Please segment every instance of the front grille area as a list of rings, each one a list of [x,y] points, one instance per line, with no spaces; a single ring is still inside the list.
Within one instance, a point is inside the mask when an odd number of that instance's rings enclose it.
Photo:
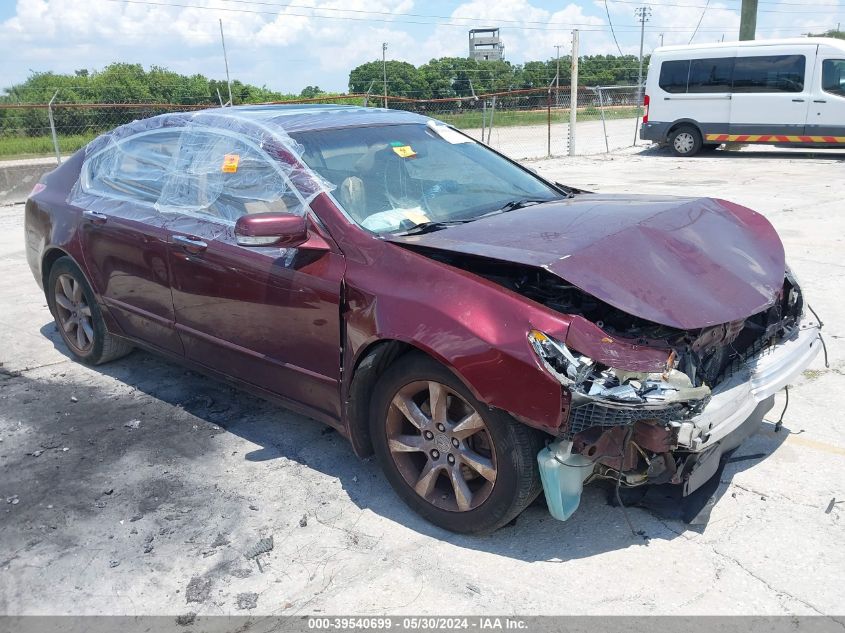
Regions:
[[[618,409],[605,406],[598,403],[589,403],[571,410],[568,426],[565,433],[568,439],[588,428],[597,426],[608,429],[613,427],[632,424],[640,420],[658,420],[664,423],[689,417],[691,411],[682,404],[676,404],[660,409],[645,410],[639,409]]]

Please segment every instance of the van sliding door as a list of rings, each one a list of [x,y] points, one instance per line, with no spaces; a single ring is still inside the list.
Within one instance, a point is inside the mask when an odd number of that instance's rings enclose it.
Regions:
[[[790,45],[753,48],[740,51],[735,61],[733,73],[730,126],[730,135],[778,135],[791,136],[803,134],[809,105],[812,98],[811,81],[814,68],[816,45]],[[759,139],[749,138],[751,142]]]

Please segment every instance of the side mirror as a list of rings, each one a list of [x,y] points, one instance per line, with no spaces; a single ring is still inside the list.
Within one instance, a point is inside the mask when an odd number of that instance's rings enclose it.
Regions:
[[[238,245],[245,246],[269,246],[292,247],[299,246],[308,240],[308,231],[306,221],[303,216],[279,212],[269,212],[243,215],[237,221],[235,227],[235,234]]]

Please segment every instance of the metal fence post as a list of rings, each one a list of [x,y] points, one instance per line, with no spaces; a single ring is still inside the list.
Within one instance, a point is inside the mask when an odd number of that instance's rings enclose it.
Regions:
[[[57,137],[52,107],[55,100],[58,94],[59,90],[56,91],[48,104],[48,117],[51,130],[52,139],[56,156],[57,164],[61,164],[61,156]]]
[[[577,114],[578,90],[578,71],[579,39],[579,32],[576,28],[572,33],[572,52],[571,56],[572,64],[571,68],[570,95],[570,112],[569,135],[569,156],[575,156],[575,150]]]
[[[484,143],[485,141],[486,116],[487,100],[485,97],[482,101],[482,115],[481,138],[481,142]]]
[[[548,89],[547,96],[547,157],[550,158],[551,156],[551,104],[552,100],[551,95],[551,88]]]
[[[606,148],[606,152],[610,153],[609,152],[609,143],[607,133],[605,118],[604,105],[603,94],[603,90],[601,86],[597,87],[597,91],[599,99],[601,119]]]
[[[489,122],[487,134],[487,144],[490,145],[491,141],[491,134],[493,127],[494,116],[496,104],[496,97],[495,94],[492,98],[490,117]]]

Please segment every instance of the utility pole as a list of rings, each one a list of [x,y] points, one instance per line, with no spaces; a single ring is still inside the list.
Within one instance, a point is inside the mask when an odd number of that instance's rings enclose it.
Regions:
[[[742,0],[739,39],[741,41],[755,39],[757,15],[758,0]]]
[[[229,105],[232,106],[233,102],[229,72],[228,62],[223,31],[222,19],[219,19],[220,32],[226,73],[228,92],[229,101]]]
[[[387,43],[383,41],[382,45],[383,57],[383,107],[387,109],[387,85],[386,62],[386,57]]]
[[[644,32],[645,23],[650,19],[651,12],[651,8],[647,6],[643,6],[635,9],[635,15],[641,24],[641,32],[639,56],[638,90],[639,100],[642,101],[643,62]]]
[[[556,74],[555,78],[556,92],[556,96],[555,103],[558,108],[559,106],[559,88],[560,66],[560,49],[562,45],[553,45],[556,50]]]
[[[569,134],[569,156],[575,156],[575,149],[577,113],[578,89],[578,74],[579,70],[578,66],[579,56],[579,32],[576,28],[572,33],[571,71],[570,84],[570,111]]]
[[[637,116],[637,124],[635,130],[634,145],[636,145],[637,134],[639,126],[640,109],[643,99],[642,87],[643,79],[643,59],[644,31],[645,23],[649,20],[651,13],[651,8],[647,6],[643,6],[635,9],[635,15],[641,24],[641,32],[639,56],[639,67],[637,93],[638,97],[637,102],[638,107]]]

